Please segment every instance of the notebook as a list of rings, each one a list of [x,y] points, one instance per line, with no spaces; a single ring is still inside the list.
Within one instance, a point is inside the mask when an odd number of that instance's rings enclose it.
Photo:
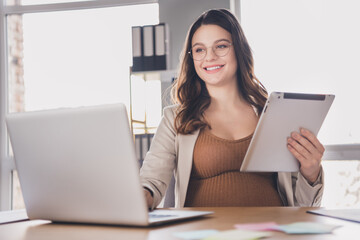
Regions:
[[[206,211],[169,210],[156,210],[149,213],[146,204],[144,193],[140,182],[138,161],[135,156],[135,149],[126,109],[123,104],[106,105],[9,114],[5,117],[12,146],[27,213],[29,219],[44,219],[56,222],[69,222],[122,225],[141,226],[147,226],[203,216],[213,213]]]
[[[356,222],[360,223],[360,209],[356,209],[348,208],[346,209],[324,209],[310,210],[306,212],[310,213],[325,216],[329,217],[336,218],[344,220]]]
[[[287,139],[293,131],[299,132],[300,128],[305,128],[317,135],[335,97],[334,95],[294,93],[280,92],[272,92],[269,97],[265,105],[246,154],[243,161],[240,171],[269,172],[295,172],[299,171],[299,163],[287,148]]]

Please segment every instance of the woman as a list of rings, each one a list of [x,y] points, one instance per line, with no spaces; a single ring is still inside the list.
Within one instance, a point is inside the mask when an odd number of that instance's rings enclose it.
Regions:
[[[164,115],[145,159],[140,173],[149,208],[155,208],[162,199],[173,174],[175,174],[175,207],[198,206],[320,206],[323,189],[323,175],[320,162],[325,148],[312,133],[306,129],[291,133],[287,143],[288,149],[300,163],[300,173],[244,173],[239,170],[267,97],[267,92],[264,87],[257,79],[254,74],[252,53],[237,19],[228,11],[223,9],[204,12],[190,28],[183,50],[179,74],[173,88],[177,104],[164,109]]]

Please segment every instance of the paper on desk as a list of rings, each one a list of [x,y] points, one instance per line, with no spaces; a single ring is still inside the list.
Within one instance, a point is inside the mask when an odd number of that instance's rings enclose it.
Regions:
[[[340,227],[340,225],[336,225],[326,224],[314,222],[295,222],[295,223],[284,225],[278,225],[277,227],[273,227],[273,231],[274,230],[282,231],[288,234],[319,234],[332,233],[332,232],[335,228]]]
[[[202,240],[251,240],[258,239],[271,236],[271,233],[267,232],[246,231],[244,231],[246,230],[229,230],[225,231],[222,231],[208,237]]]
[[[260,223],[253,223],[241,224],[237,224],[236,223],[235,228],[240,229],[246,230],[261,231],[266,231],[273,230],[273,226],[274,227],[280,226],[274,222],[262,222]]]
[[[214,234],[219,232],[218,230],[208,229],[206,230],[191,231],[181,232],[177,232],[173,234],[176,237],[187,240],[194,240],[203,239],[209,236],[214,235]]]
[[[272,231],[270,230],[280,231],[284,232],[288,234],[319,234],[330,233],[336,228],[341,226],[337,225],[333,225],[314,222],[297,222],[290,224],[283,225],[279,225],[274,222],[264,222],[262,223],[237,224],[234,226],[238,229],[250,230],[263,231]]]

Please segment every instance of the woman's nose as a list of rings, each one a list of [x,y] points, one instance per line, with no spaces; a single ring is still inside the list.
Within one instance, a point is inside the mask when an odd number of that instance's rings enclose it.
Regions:
[[[217,57],[217,56],[214,51],[212,47],[209,47],[207,50],[205,58],[206,61],[210,61],[216,59]]]

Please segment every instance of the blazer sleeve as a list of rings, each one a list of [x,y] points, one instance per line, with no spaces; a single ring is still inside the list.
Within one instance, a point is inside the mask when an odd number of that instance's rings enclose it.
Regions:
[[[166,192],[166,190],[171,180],[176,163],[176,132],[174,126],[175,106],[164,108],[163,116],[152,142],[149,150],[146,155],[142,166],[140,170],[140,178],[142,186],[150,189],[153,193],[154,202],[153,203],[152,209],[159,205]]]
[[[322,166],[321,170],[317,180],[311,186],[308,182],[302,175],[300,172],[295,172],[291,173],[285,172],[278,172],[278,190],[281,197],[284,203],[288,206],[313,207],[318,207],[321,205],[321,201],[323,193],[324,185],[324,174]]]

